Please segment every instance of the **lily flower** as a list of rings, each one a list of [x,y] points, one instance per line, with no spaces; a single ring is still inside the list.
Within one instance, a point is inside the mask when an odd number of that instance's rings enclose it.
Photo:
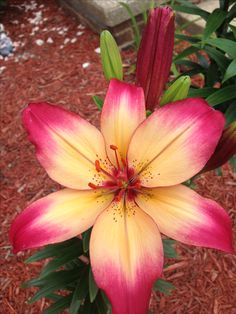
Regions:
[[[213,201],[202,197],[181,183],[189,179],[202,169],[212,154],[221,135],[224,125],[224,116],[207,105],[204,100],[192,98],[165,105],[146,118],[144,96],[142,88],[112,79],[110,83],[101,114],[101,132],[84,119],[57,106],[44,103],[30,104],[23,114],[23,122],[31,141],[36,147],[37,158],[52,179],[67,187],[29,205],[13,222],[10,233],[10,237],[15,252],[66,240],[78,235],[93,226],[90,242],[90,254],[92,269],[97,285],[105,291],[112,304],[113,314],[143,314],[147,312],[152,285],[161,274],[163,266],[163,253],[161,233],[187,244],[214,248],[232,253],[232,239],[230,219],[222,207]]]
[[[147,109],[152,110],[159,104],[159,100],[169,76],[172,60],[174,44],[174,34],[175,28],[174,19],[174,13],[170,7],[159,7],[154,9],[150,12],[147,24],[144,30],[137,57],[136,72],[136,81],[137,85],[143,87],[145,95]]]

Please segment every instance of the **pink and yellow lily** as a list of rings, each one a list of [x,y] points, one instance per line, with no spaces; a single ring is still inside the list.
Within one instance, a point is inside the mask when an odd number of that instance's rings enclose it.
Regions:
[[[45,103],[30,104],[23,112],[23,121],[31,141],[36,147],[36,153],[39,161],[51,178],[66,187],[29,205],[16,219],[11,227],[10,236],[15,252],[66,240],[78,235],[93,226],[90,243],[90,253],[92,269],[97,285],[105,291],[112,304],[113,314],[143,314],[147,312],[152,285],[162,272],[163,264],[163,253],[161,233],[187,244],[214,248],[232,253],[232,239],[230,219],[222,207],[213,201],[202,197],[181,183],[189,179],[202,169],[214,151],[224,126],[224,118],[222,114],[209,107],[205,101],[197,98],[192,98],[169,104],[157,110],[146,119],[143,89],[113,79],[109,86],[101,116],[101,132],[82,118],[59,107]]]

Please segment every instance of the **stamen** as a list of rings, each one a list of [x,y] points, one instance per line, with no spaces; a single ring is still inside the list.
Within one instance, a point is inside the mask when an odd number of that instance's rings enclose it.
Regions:
[[[127,163],[125,159],[123,158],[121,158],[122,163],[125,168],[127,165]]]
[[[115,156],[118,170],[122,169],[120,167],[119,159],[118,158],[117,151],[118,147],[114,145],[110,145],[110,149],[111,149],[115,152]]]
[[[101,168],[99,160],[97,160],[96,159],[95,164],[96,171],[100,172],[101,170]]]
[[[96,159],[95,164],[96,171],[101,172],[110,177],[114,180],[114,176],[109,173],[101,167],[99,160],[97,160]]]
[[[92,183],[88,183],[88,186],[93,189],[98,189],[96,188],[100,187]]]

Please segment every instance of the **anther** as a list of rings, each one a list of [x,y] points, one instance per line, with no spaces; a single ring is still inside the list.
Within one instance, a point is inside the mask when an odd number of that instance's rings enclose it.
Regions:
[[[101,170],[101,168],[99,160],[97,160],[96,159],[95,164],[96,171],[100,172]]]
[[[108,176],[108,177],[112,177],[110,178],[114,179],[113,175],[112,175],[104,169],[101,167],[99,160],[95,160],[95,167],[97,172],[101,172]]]
[[[115,152],[118,148],[118,147],[114,145],[110,145],[110,149],[114,150]]]
[[[88,183],[88,186],[93,189],[97,189],[98,187],[98,186],[92,183]]]

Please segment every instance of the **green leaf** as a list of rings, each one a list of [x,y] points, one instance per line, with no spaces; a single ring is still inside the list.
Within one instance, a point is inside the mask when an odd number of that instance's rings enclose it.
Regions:
[[[235,76],[236,76],[236,58],[233,60],[232,61],[226,70],[222,83],[226,82],[229,79]]]
[[[84,300],[88,293],[88,269],[85,269],[78,282],[74,291],[72,300],[70,306],[69,310],[69,314],[77,314],[81,304],[83,300]]]
[[[182,76],[176,80],[164,93],[164,94],[161,99],[160,104],[161,106],[174,101],[181,100],[187,97],[189,89],[191,84],[191,80],[189,76]]]
[[[41,251],[37,252],[33,255],[27,259],[26,259],[25,263],[30,263],[44,259],[52,257],[61,256],[66,252],[76,249],[80,244],[81,240],[77,238],[72,238],[72,239],[56,244],[49,245],[42,249]]]
[[[223,75],[225,73],[226,69],[228,66],[230,62],[228,58],[220,51],[215,48],[206,45],[204,48],[204,49],[212,59],[216,62],[220,69]]]
[[[83,248],[83,249],[86,254],[89,250],[89,245],[90,239],[92,228],[89,229],[82,234]]]
[[[195,62],[188,60],[179,60],[175,62],[175,63],[179,65],[182,64],[186,66],[190,67],[194,69],[198,69],[199,71],[200,72],[204,70],[204,68],[199,64]]]
[[[231,123],[235,121],[236,121],[236,100],[235,102],[230,104],[225,113],[226,122],[226,126],[227,126]]]
[[[176,251],[174,247],[172,246],[176,244],[176,241],[174,240],[168,239],[164,239],[163,242],[164,256],[167,258],[177,258],[178,256]]]
[[[232,19],[236,17],[236,2],[231,8],[227,15],[227,23],[230,23]]]
[[[235,85],[231,85],[226,87],[225,87],[218,90],[208,97],[206,99],[208,103],[212,106],[214,106],[232,99],[235,99],[236,97],[236,90]]]
[[[96,307],[94,303],[90,303],[90,301],[88,297],[87,297],[84,302],[80,307],[79,312],[78,310],[78,314],[98,314],[96,310]]]
[[[210,87],[206,87],[204,88],[190,88],[189,90],[188,97],[202,97],[204,98],[209,96],[213,93],[219,89],[217,89]]]
[[[185,41],[189,42],[193,44],[198,43],[201,41],[198,37],[188,36],[181,34],[175,34],[175,38]]]
[[[201,16],[203,19],[207,21],[210,14],[206,11],[201,9],[196,6],[180,5],[173,5],[172,8],[177,11],[189,14]]]
[[[236,58],[236,42],[228,39],[220,38],[215,38],[213,39],[207,39],[205,42],[215,47],[216,47],[225,52],[234,58]]]
[[[115,40],[112,35],[109,31],[106,30],[101,33],[100,37],[100,41],[101,57],[104,74],[107,80],[109,80],[113,78],[116,78],[120,80],[123,80],[123,70],[121,57],[118,46],[117,45]]]
[[[56,290],[63,289],[68,285],[72,283],[77,280],[81,272],[81,269],[72,269],[74,270],[66,271],[60,271],[52,273],[47,276],[40,278],[33,279],[25,283],[24,286],[25,288],[33,286],[40,287],[40,288],[36,294],[31,298],[29,302],[32,303],[41,298],[46,296]]]
[[[233,33],[235,38],[236,38],[236,26],[232,25],[229,25]]]
[[[220,27],[223,22],[225,18],[227,13],[224,11],[218,8],[217,8],[210,14],[207,20],[205,28],[203,34],[203,41],[209,38],[212,33],[214,32]]]
[[[97,311],[98,314],[107,314],[108,310],[106,303],[101,295],[100,291],[95,301],[96,305]]]
[[[89,276],[89,293],[91,304],[95,299],[99,290],[99,288],[98,288],[94,279],[93,274],[91,269],[90,267]]]
[[[62,311],[68,308],[71,302],[72,298],[72,294],[71,294],[67,296],[60,296],[60,299],[54,303],[45,310],[44,310],[43,314],[56,314],[64,312]]]
[[[139,28],[136,20],[130,7],[127,3],[123,2],[119,2],[126,10],[129,15],[131,19],[133,29],[134,33],[134,38],[136,49],[138,49],[140,42],[141,38]]]
[[[80,247],[77,248],[79,249],[71,250],[66,254],[60,257],[56,257],[56,258],[48,262],[48,263],[42,270],[40,277],[46,276],[50,273],[61,267],[67,263],[74,259],[75,259],[79,258],[77,257],[83,254],[83,250],[82,245],[81,243]],[[82,261],[81,264],[83,264]]]
[[[92,97],[92,98],[94,102],[97,106],[100,111],[102,110],[103,104],[104,103],[103,99],[96,95],[95,95],[93,96]]]
[[[193,46],[191,46],[189,47],[184,50],[179,54],[176,56],[175,56],[173,61],[175,62],[176,61],[184,58],[192,54],[197,52],[197,50],[198,52],[200,48]]]
[[[158,291],[167,295],[170,295],[173,289],[174,291],[175,287],[173,284],[172,284],[162,279],[158,279],[155,283],[153,289],[156,291]]]

